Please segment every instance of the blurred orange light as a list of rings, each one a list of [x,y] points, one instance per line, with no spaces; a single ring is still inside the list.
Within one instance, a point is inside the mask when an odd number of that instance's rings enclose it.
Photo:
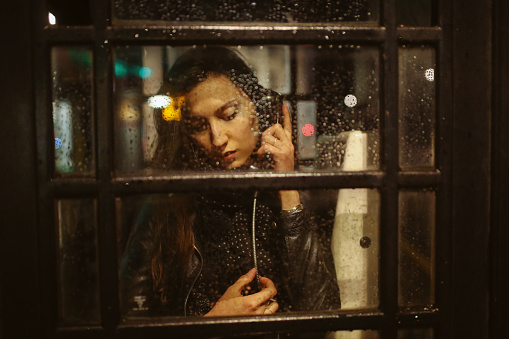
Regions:
[[[180,97],[171,100],[169,105],[164,108],[162,112],[162,116],[165,121],[180,121],[181,119],[181,109],[185,99],[184,95]]]

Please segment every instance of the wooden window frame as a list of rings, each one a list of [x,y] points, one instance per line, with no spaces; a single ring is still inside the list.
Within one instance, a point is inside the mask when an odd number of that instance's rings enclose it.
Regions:
[[[155,337],[193,334],[212,335],[266,331],[281,332],[368,329],[380,330],[382,338],[396,338],[398,329],[434,327],[436,338],[488,337],[502,333],[504,309],[499,300],[507,300],[507,292],[501,287],[508,280],[504,271],[503,240],[507,240],[507,233],[502,226],[509,221],[506,209],[508,181],[502,174],[508,168],[507,149],[508,122],[503,113],[509,107],[506,96],[508,81],[503,61],[509,54],[501,41],[507,26],[499,10],[508,6],[501,0],[494,1],[496,12],[492,12],[489,1],[479,2],[475,0],[440,2],[438,26],[418,29],[396,27],[394,0],[384,0],[381,13],[382,26],[336,26],[337,30],[346,34],[328,34],[327,43],[367,43],[379,45],[384,53],[382,93],[383,171],[360,173],[322,173],[310,176],[299,173],[284,176],[284,181],[265,173],[249,178],[221,175],[212,177],[208,175],[150,180],[111,177],[112,162],[112,68],[110,55],[112,46],[126,44],[204,43],[212,40],[207,28],[175,27],[186,34],[186,38],[168,41],[162,28],[109,27],[110,17],[108,2],[93,0],[94,25],[84,27],[46,28],[47,12],[44,1],[20,0],[6,5],[8,16],[3,24],[13,32],[6,42],[10,52],[2,56],[2,69],[13,76],[3,80],[2,106],[5,110],[1,136],[2,157],[5,163],[0,174],[6,181],[2,210],[7,227],[1,227],[2,268],[0,300],[1,308],[0,336],[59,337]],[[114,198],[125,194],[194,191],[198,185],[207,190],[226,186],[230,188],[249,187],[274,188],[274,183],[279,188],[323,188],[372,187],[380,189],[382,196],[382,224],[380,282],[380,312],[349,311],[278,315],[270,318],[178,319],[171,323],[121,324],[118,302],[118,286],[114,221]],[[94,52],[94,85],[97,145],[97,179],[52,179],[50,75],[49,51],[52,45],[87,44]],[[57,309],[54,199],[94,197],[98,202],[101,316],[101,325],[59,329],[56,320]],[[430,44],[436,47],[438,64],[437,171],[431,173],[417,172],[399,172],[397,150],[398,110],[397,56],[398,46],[405,42]],[[397,201],[399,189],[408,187],[433,187],[437,193],[437,308],[429,311],[401,312],[397,304]],[[226,29],[217,43],[285,43],[316,43],[325,39],[326,28],[297,28],[298,33],[290,39],[284,31],[263,27],[265,39],[236,25]],[[472,167],[472,158],[479,165]]]

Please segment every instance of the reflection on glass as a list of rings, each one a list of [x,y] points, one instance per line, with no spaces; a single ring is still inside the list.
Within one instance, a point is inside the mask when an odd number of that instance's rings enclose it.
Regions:
[[[92,111],[92,51],[87,47],[71,46],[73,47],[54,47],[51,52],[52,68],[52,94],[54,138],[54,159],[55,172],[56,176],[94,176],[95,167],[93,118]]]
[[[359,190],[345,194],[333,189],[298,192],[302,206],[282,211],[284,200],[275,191],[251,192],[233,192],[136,196],[117,199],[118,240],[119,246],[122,313],[127,318],[145,316],[198,316],[206,314],[211,316],[248,314],[267,315],[278,312],[340,309],[341,305],[336,270],[341,287],[342,279],[351,279],[370,291],[362,290],[347,281],[341,295],[351,306],[355,298],[363,298],[355,305],[363,307],[377,304],[378,220],[378,193],[372,190]],[[271,291],[272,282],[277,293],[271,302],[265,294],[262,304],[257,304],[254,310],[244,312],[238,296]],[[350,207],[364,198],[362,210],[352,212]],[[338,249],[338,245],[348,247],[348,253]],[[237,280],[245,274],[243,282]],[[237,282],[236,287],[225,292]]]
[[[372,330],[354,330],[352,331],[337,331],[328,333],[325,337],[325,339],[379,339],[380,337],[380,332]],[[316,338],[320,338],[319,334]]]
[[[435,80],[436,71],[435,52],[433,48],[423,46],[421,47],[402,47],[399,51],[399,115],[400,119],[399,128],[399,161],[401,169],[405,170],[420,169],[433,169],[435,165],[435,145],[436,125],[435,121],[436,109],[436,90]]]
[[[377,169],[379,161],[379,97],[378,93],[379,55],[377,48],[354,46],[272,46],[200,47],[162,47],[154,46],[117,48],[115,54],[115,165],[117,175],[140,173],[158,174],[169,171],[240,170],[344,170],[345,155],[350,147],[355,147],[358,161],[364,161],[364,166],[355,170]],[[293,155],[290,143],[296,148]]]
[[[433,6],[431,0],[397,0],[397,21],[398,25],[409,26],[419,26],[424,27],[432,25],[432,14]]]
[[[434,334],[433,329],[429,328],[425,329],[419,328],[415,328],[413,329],[409,329],[399,330],[398,333],[398,339],[432,339],[434,338]]]
[[[287,2],[289,1],[252,1],[230,0],[220,1],[194,0],[186,2],[139,0],[114,0],[113,5],[113,14],[119,24],[126,20],[131,24],[138,22],[140,25],[148,20],[163,21],[190,22],[269,22],[280,23],[313,22],[378,21],[379,2],[375,0],[358,0],[354,1],[334,0],[306,0]]]
[[[64,324],[100,323],[99,307],[97,248],[96,203],[93,199],[82,200],[70,199],[57,201],[58,221],[58,233],[59,287],[59,321]]]
[[[380,199],[378,191],[371,189],[343,189],[339,190],[335,212],[335,219],[332,233],[331,246],[337,277],[341,292],[342,309],[377,308],[379,301],[378,295],[379,255],[379,231],[380,209]]]
[[[404,307],[424,307],[431,306],[435,301],[435,210],[436,204],[434,191],[408,191],[400,191],[399,203],[399,306]]]

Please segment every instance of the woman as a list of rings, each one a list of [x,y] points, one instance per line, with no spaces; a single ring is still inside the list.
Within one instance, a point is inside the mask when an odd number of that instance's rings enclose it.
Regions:
[[[173,195],[166,201],[158,201],[144,206],[132,233],[123,258],[121,279],[124,305],[129,315],[193,315],[216,316],[272,314],[279,310],[320,310],[340,308],[339,292],[329,254],[322,245],[319,232],[301,203],[299,194],[295,189],[276,192],[255,192],[200,194],[183,196]],[[179,57],[169,72],[168,79],[161,92],[173,97],[171,109],[175,121],[165,121],[163,111],[158,121],[159,143],[154,163],[160,168],[190,170],[233,170],[270,167],[275,171],[292,171],[294,167],[294,147],[292,141],[290,116],[287,107],[279,104],[278,95],[262,87],[253,72],[236,52],[222,47],[192,48]]]

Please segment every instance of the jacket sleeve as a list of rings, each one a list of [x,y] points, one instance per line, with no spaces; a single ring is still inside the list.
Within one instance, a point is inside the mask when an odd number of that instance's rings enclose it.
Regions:
[[[279,237],[282,242],[279,247],[281,251],[281,256],[285,273],[285,283],[294,311],[306,311],[339,309],[341,306],[339,289],[333,265],[330,247],[325,245],[326,241],[306,209],[302,211],[288,215],[281,214],[278,230],[282,233]]]

